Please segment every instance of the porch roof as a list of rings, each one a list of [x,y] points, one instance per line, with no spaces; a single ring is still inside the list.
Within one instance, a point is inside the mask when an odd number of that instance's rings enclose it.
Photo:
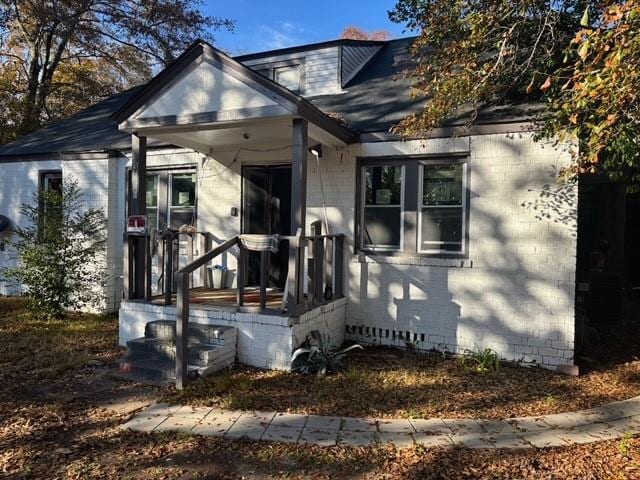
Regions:
[[[302,97],[247,67],[203,41],[199,40],[193,44],[174,62],[155,77],[112,115],[121,130],[168,140],[180,144],[179,136],[188,132],[190,138],[203,132],[236,128],[240,126],[268,120],[270,127],[286,125],[294,118],[302,118],[340,144],[351,143],[355,138],[355,133],[319,109]]]

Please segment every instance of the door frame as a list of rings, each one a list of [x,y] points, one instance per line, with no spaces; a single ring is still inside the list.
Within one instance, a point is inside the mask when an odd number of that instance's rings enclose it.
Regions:
[[[252,168],[261,167],[265,168],[276,167],[289,167],[289,169],[292,169],[292,163],[268,163],[250,162],[248,163],[243,163],[241,166],[241,188],[240,194],[241,198],[240,201],[240,232],[241,234],[245,233],[245,218],[246,214],[245,209],[245,179],[246,181],[245,170],[247,168]],[[291,206],[291,200],[289,203],[289,209]]]

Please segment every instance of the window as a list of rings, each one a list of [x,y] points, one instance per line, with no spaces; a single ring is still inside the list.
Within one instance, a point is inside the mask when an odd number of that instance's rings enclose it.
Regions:
[[[171,228],[178,228],[183,225],[189,225],[193,223],[195,219],[196,195],[196,174],[188,173],[175,173],[170,175],[170,191],[169,195],[171,200],[169,206],[169,224]]]
[[[146,178],[147,185],[146,186],[146,209],[148,220],[148,226],[149,230],[155,230],[159,228],[159,205],[158,201],[159,197],[159,174],[148,174]]]
[[[402,233],[402,204],[403,182],[403,166],[388,166],[364,166],[363,185],[364,195],[363,244],[365,248],[384,250],[397,250],[401,249]]]
[[[360,181],[358,198],[359,206],[358,236],[360,249],[373,253],[448,256],[460,257],[467,254],[466,236],[467,226],[467,169],[464,157],[437,159],[395,159],[383,160],[361,159],[359,169]]]
[[[288,89],[295,92],[300,91],[300,69],[299,64],[295,66],[291,66],[275,68],[273,75],[273,80]]]
[[[304,59],[292,60],[267,64],[257,65],[253,67],[256,72],[272,80],[286,88],[296,93],[302,93],[304,89],[305,77],[305,72]]]
[[[419,214],[419,231],[418,251],[423,252],[461,252],[463,247],[464,211],[463,199],[464,195],[463,175],[464,171],[464,164],[456,164],[454,165],[422,165],[421,203]]]
[[[41,172],[40,185],[41,189],[47,192],[52,191],[56,191],[57,193],[62,194],[62,171],[49,171]]]

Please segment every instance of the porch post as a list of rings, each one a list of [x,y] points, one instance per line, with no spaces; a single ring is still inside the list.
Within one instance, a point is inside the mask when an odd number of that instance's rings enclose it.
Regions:
[[[291,232],[293,236],[299,233],[301,237],[305,237],[306,213],[307,167],[308,122],[302,119],[294,119],[292,133],[291,217]],[[296,243],[295,241],[290,243],[289,251],[288,288],[287,310],[290,315],[297,315],[301,313],[301,309],[304,299],[304,242]]]
[[[132,158],[131,181],[131,215],[146,215],[146,136],[138,136],[135,132],[132,136]],[[129,248],[133,248],[133,253],[129,252],[132,259],[133,267],[133,271],[129,271],[129,285],[133,285],[133,297],[138,299],[145,298],[146,294],[146,256],[147,242],[145,238],[134,238],[129,243]]]

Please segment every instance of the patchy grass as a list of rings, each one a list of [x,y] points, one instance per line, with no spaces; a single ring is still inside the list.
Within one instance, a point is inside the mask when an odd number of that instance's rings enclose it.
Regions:
[[[69,314],[67,318],[59,320],[40,320],[32,318],[24,309],[24,299],[0,297],[0,344],[2,348],[0,355],[0,380],[5,384],[27,376],[33,380],[42,380],[56,377],[66,371],[84,364],[89,360],[96,359],[106,362],[112,361],[119,353],[116,343],[117,333],[117,317],[85,314]]]
[[[255,478],[261,479],[352,478],[375,480],[456,478],[465,479],[501,478],[534,479],[544,478],[591,479],[609,478],[630,479],[640,477],[640,440],[632,437],[586,445],[540,450],[472,450],[416,447],[400,450],[383,445],[364,448],[330,447],[225,440],[169,433],[143,434],[123,431],[120,426],[131,414],[109,407],[98,407],[100,395],[109,395],[126,387],[132,396],[142,389],[140,385],[114,382],[107,373],[81,366],[81,359],[96,358],[109,362],[119,353],[116,343],[116,321],[111,317],[76,315],[63,322],[35,322],[23,316],[19,301],[0,299],[0,364],[5,375],[9,370],[12,381],[4,383],[0,393],[0,476],[19,479],[36,478],[85,479],[193,479],[197,478],[228,479]],[[375,378],[375,371],[384,376],[385,370],[396,368],[395,383],[407,384],[415,374],[395,364],[408,361],[402,356],[387,358],[388,352],[377,352],[383,357],[376,361],[371,355],[354,357],[349,370],[340,376],[329,377],[326,382],[354,382],[347,395],[365,403],[367,390],[356,395],[355,390]],[[219,377],[219,385],[229,391],[237,388],[257,401],[254,390],[283,374],[248,371],[246,375],[239,371]],[[317,380],[285,375],[288,387],[301,382],[306,393]],[[321,405],[324,409],[339,392],[332,390]],[[454,364],[438,361],[431,366],[440,369]],[[20,343],[23,354],[19,355],[20,348],[6,345],[14,341]],[[415,367],[428,360],[422,357],[408,362],[418,362]],[[265,389],[261,395],[268,396],[272,390]]]
[[[539,368],[526,368],[506,363],[496,372],[477,373],[461,366],[459,361],[439,354],[420,354],[380,348],[370,348],[349,356],[346,361],[346,369],[341,373],[325,377],[305,376],[284,372],[265,371],[243,366],[217,374],[203,381],[193,383],[183,392],[172,391],[166,394],[167,401],[200,405],[213,405],[233,409],[273,410],[331,415],[423,418],[436,417],[462,418],[467,417],[506,418],[516,416],[539,415],[586,408],[640,394],[640,361],[635,361],[592,372],[580,377],[567,377]]]

